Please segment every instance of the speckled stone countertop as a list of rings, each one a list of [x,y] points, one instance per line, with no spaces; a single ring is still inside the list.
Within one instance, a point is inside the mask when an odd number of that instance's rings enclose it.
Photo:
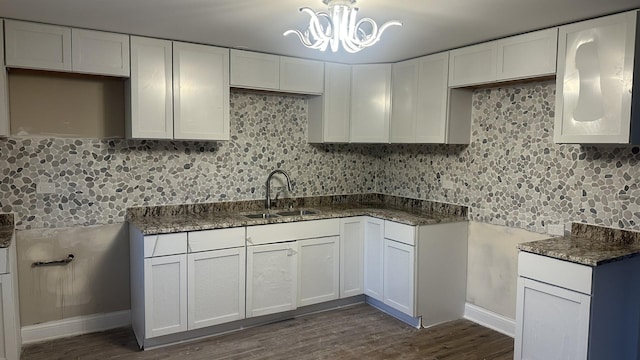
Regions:
[[[254,201],[152,207],[131,208],[127,210],[127,220],[147,235],[245,226],[357,216],[370,216],[412,225],[423,225],[450,222],[467,221],[467,208],[463,206],[375,194],[359,195],[335,196],[303,198],[275,202],[272,212],[284,211],[288,208],[313,210],[315,214],[305,215],[283,216],[265,219],[250,219],[243,215],[264,211],[263,201]]]
[[[597,266],[635,256],[640,256],[640,232],[628,231],[578,223],[572,223],[571,235],[567,236],[518,244],[518,249],[528,252],[590,266]]]
[[[0,248],[5,248],[10,246],[12,238],[14,231],[14,214],[0,214]]]

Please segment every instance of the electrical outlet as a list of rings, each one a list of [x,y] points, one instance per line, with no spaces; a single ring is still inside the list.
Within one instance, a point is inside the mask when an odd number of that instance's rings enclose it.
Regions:
[[[560,236],[564,236],[565,227],[564,224],[548,224],[547,227],[547,234],[552,235]]]
[[[40,182],[36,184],[36,190],[38,194],[48,194],[55,193],[55,183],[44,182]]]

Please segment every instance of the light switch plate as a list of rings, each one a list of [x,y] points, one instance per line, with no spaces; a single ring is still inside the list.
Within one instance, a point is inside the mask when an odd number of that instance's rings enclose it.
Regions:
[[[36,184],[36,190],[38,194],[48,194],[55,193],[55,183],[45,182],[40,182]]]

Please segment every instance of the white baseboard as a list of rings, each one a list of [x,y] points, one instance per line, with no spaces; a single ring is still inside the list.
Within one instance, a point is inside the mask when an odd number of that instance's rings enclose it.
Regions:
[[[101,331],[131,325],[130,310],[115,312],[75,317],[33,325],[25,326],[21,328],[22,342],[24,344],[34,343],[59,338]]]
[[[464,318],[479,324],[483,326],[494,330],[511,337],[515,337],[515,320],[508,318],[472,304],[466,303],[465,305]]]

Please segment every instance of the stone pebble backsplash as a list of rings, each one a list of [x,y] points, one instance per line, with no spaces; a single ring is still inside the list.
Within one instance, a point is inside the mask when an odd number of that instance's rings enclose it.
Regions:
[[[18,138],[0,139],[0,163],[4,164],[0,171],[0,212],[16,212],[18,229],[58,227],[114,223],[124,221],[126,207],[263,199],[265,195],[265,180],[270,171],[277,168],[285,169],[290,173],[294,185],[292,193],[284,196],[306,196],[373,192],[378,160],[368,145],[308,145],[306,139],[307,114],[306,100],[302,97],[251,93],[231,92],[231,140],[222,142],[78,139],[50,138]],[[55,194],[36,194],[37,182],[53,182],[56,186]],[[282,186],[274,179],[273,187]]]
[[[377,184],[379,192],[407,197],[421,198],[470,206],[470,220],[526,229],[537,232],[545,232],[547,223],[583,222],[611,227],[640,230],[640,148],[636,146],[617,147],[603,146],[558,145],[553,143],[553,128],[555,104],[555,83],[551,81],[475,90],[473,98],[472,143],[468,146],[420,145],[389,145],[384,150],[381,172]]]
[[[13,138],[0,140],[0,212],[17,212],[17,228],[63,227],[123,222],[127,207],[264,199],[265,178],[271,169],[280,168],[289,171],[294,182],[293,197],[345,194],[378,193],[470,206],[469,216],[471,220],[544,232],[547,223],[581,222],[640,231],[640,147],[623,147],[564,145],[554,144],[552,139],[555,102],[555,84],[551,81],[475,90],[473,98],[472,144],[468,145],[310,145],[306,143],[307,109],[304,97],[235,92],[231,93],[231,140],[226,142],[160,141]],[[57,184],[56,195],[35,194],[35,183],[48,180]]]

